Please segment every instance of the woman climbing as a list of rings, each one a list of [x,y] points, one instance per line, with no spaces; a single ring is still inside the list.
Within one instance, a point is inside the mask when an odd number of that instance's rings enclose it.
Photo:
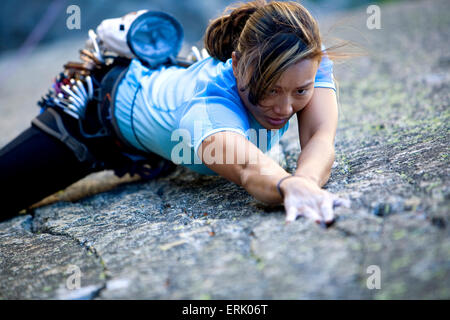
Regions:
[[[269,204],[284,204],[287,222],[294,220],[299,216],[304,216],[326,226],[334,222],[334,208],[349,202],[321,188],[328,182],[335,156],[334,143],[338,119],[336,89],[332,73],[333,49],[323,47],[317,22],[303,6],[295,2],[288,2],[259,0],[230,7],[226,13],[210,23],[204,36],[204,45],[209,56],[187,67],[178,64],[154,63],[135,58],[121,68],[91,68],[91,75],[80,75],[85,87],[69,76],[63,76],[57,87],[56,97],[46,101],[45,110],[33,120],[32,126],[3,148],[0,152],[0,180],[3,186],[4,218],[75,182],[90,173],[105,169],[114,169],[119,175],[128,172],[144,172],[136,169],[136,159],[151,159],[150,166],[160,168],[158,174],[167,170],[167,164],[177,163],[203,174],[217,174],[241,186],[257,199]],[[297,114],[301,149],[295,173],[289,174],[275,161],[265,154],[288,129],[289,119]],[[98,83],[100,106],[97,111],[89,113],[89,106],[79,116],[72,116],[87,102],[92,100],[96,78]],[[84,53],[97,63],[101,63],[102,57]],[[161,36],[158,32],[152,35],[152,43],[156,44]],[[140,48],[131,46],[131,51],[137,55]],[[76,64],[68,67],[77,70]],[[96,135],[88,132],[102,132]],[[152,170],[150,177],[156,176]]]

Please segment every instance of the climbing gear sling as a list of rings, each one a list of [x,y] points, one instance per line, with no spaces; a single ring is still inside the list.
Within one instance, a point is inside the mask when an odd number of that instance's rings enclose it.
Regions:
[[[117,87],[125,74],[131,61],[130,57],[124,56],[106,49],[97,35],[90,29],[91,51],[89,48],[80,50],[81,62],[69,62],[64,65],[64,71],[56,77],[51,88],[38,104],[41,108],[41,113],[31,121],[33,125],[66,144],[74,153],[80,162],[85,162],[95,169],[112,169],[120,177],[127,173],[138,174],[144,179],[151,179],[168,173],[174,169],[174,164],[154,153],[144,152],[130,145],[121,135],[114,118],[114,104]],[[151,69],[164,65],[171,65],[175,64],[187,67],[190,63],[176,58],[182,44],[183,30],[177,20],[166,13],[154,11],[148,11],[137,16],[127,31],[126,42],[134,56]]]

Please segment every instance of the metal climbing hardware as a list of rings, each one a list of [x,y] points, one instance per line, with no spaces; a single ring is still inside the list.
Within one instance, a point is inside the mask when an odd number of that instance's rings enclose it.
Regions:
[[[63,72],[54,78],[50,89],[37,104],[41,107],[40,115],[33,120],[33,124],[66,144],[75,154],[79,161],[91,163],[93,167],[104,169],[113,169],[116,175],[120,177],[127,173],[140,175],[144,179],[152,179],[169,173],[176,167],[172,162],[150,152],[143,152],[129,145],[121,135],[114,120],[114,103],[116,90],[132,59],[139,59],[143,65],[151,69],[164,65],[177,65],[185,68],[210,56],[205,49],[200,50],[196,47],[192,47],[190,55],[186,58],[178,58],[184,36],[182,26],[175,18],[164,12],[141,10],[116,19],[105,19],[95,30],[89,30],[85,48],[80,50],[80,61],[65,63]]]

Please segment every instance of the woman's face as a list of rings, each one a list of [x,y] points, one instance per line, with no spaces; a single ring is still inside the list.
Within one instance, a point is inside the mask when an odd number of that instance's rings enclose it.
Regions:
[[[268,90],[265,98],[255,105],[248,101],[248,89],[243,92],[238,90],[240,97],[247,109],[262,126],[267,129],[279,129],[283,127],[295,113],[303,109],[308,103],[312,97],[314,89],[314,82],[319,63],[317,60],[306,59],[301,61],[290,67],[284,72],[274,86]],[[237,61],[234,51],[232,56],[233,62],[233,70],[236,78],[236,74]],[[240,87],[240,82],[237,78],[237,86]]]

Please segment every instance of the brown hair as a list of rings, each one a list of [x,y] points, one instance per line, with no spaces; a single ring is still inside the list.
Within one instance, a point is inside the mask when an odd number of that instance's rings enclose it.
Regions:
[[[291,1],[273,1],[268,3],[264,0],[257,0],[246,3],[237,3],[226,8],[224,14],[210,23],[206,31],[204,39],[204,45],[209,55],[224,62],[231,58],[231,54],[235,50],[238,59],[237,76],[244,81],[244,86],[239,90],[244,91],[249,88],[248,100],[254,105],[262,99],[269,88],[274,85],[284,71],[302,59],[316,59],[319,63],[324,53],[321,48],[322,42],[317,21],[311,15],[301,4]],[[326,53],[330,57],[329,48]]]

